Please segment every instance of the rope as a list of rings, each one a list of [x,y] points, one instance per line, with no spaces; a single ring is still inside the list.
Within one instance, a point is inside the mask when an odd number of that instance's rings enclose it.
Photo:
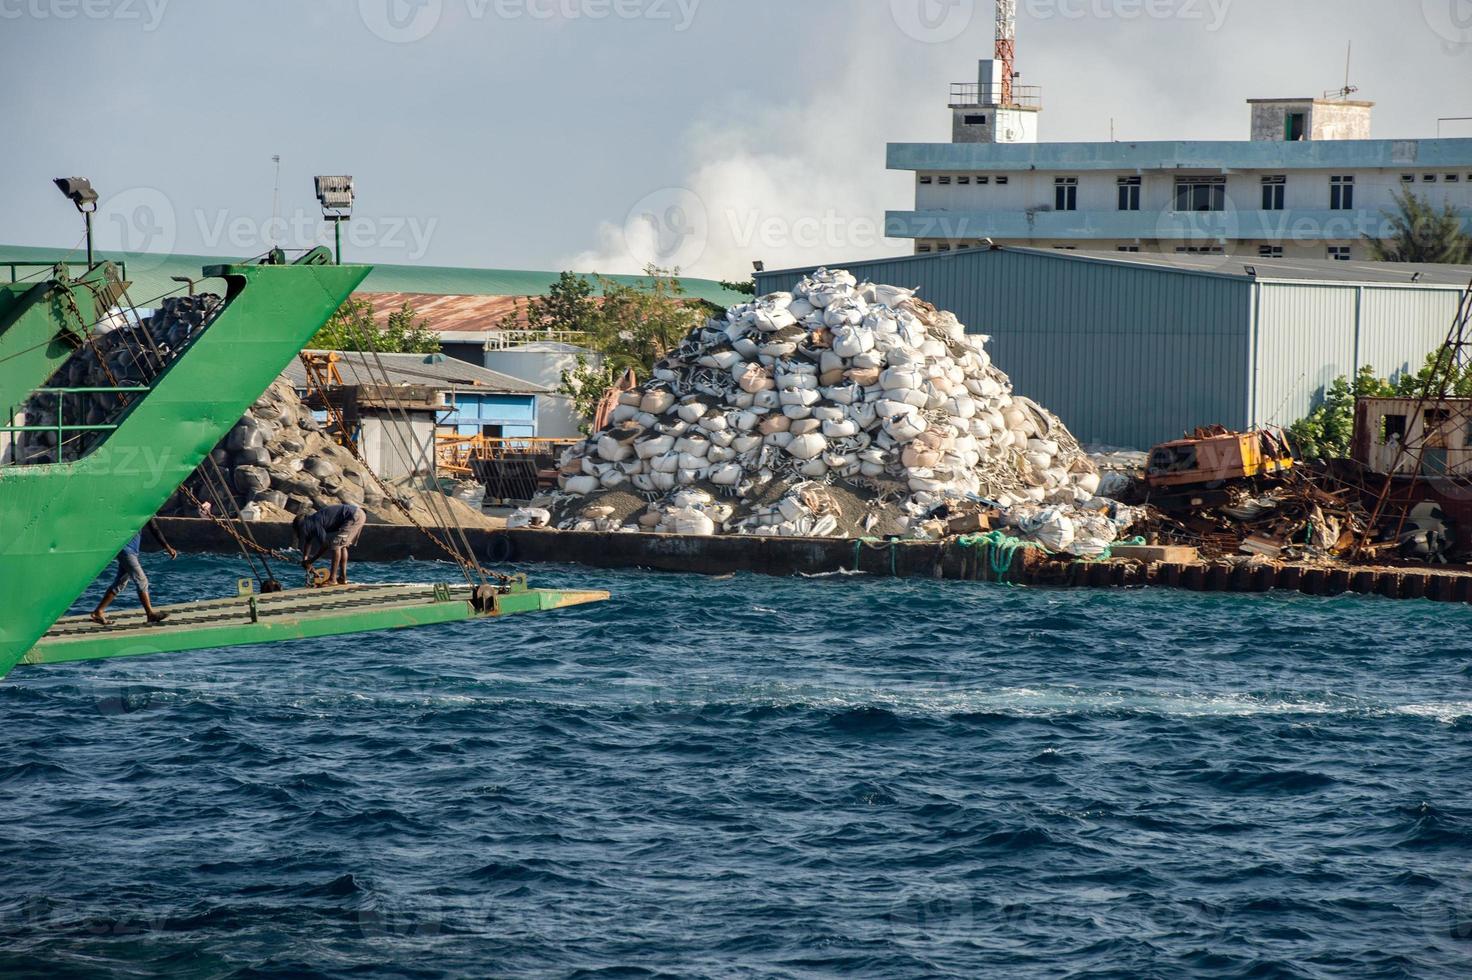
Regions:
[[[457,533],[464,550],[453,542],[446,542],[417,519],[411,510],[361,456],[355,444],[345,447],[357,459],[383,492],[416,528],[459,566],[468,584],[474,586],[477,577],[486,585],[488,576],[503,584],[512,582],[511,576],[486,570],[479,563],[464,531],[454,519],[447,500],[438,501],[439,491],[426,492],[424,499],[436,522],[446,534]],[[376,350],[370,350],[382,378],[382,387],[388,390],[391,404],[389,413],[398,412],[404,424],[404,431],[408,431],[411,424],[408,414],[389,383],[387,368]],[[406,435],[391,432],[390,436],[407,461],[423,462],[425,448],[421,447],[419,454],[414,453]],[[355,380],[362,382],[357,363],[348,361]],[[355,337],[360,347],[371,347],[360,334]],[[327,393],[319,387],[325,402]]]
[[[1007,535],[1000,531],[995,530],[981,534],[961,536],[957,540],[959,547],[977,550],[979,560],[985,560],[993,582],[1009,584],[1011,569],[1018,551],[1036,550],[1046,552],[1039,544]]]

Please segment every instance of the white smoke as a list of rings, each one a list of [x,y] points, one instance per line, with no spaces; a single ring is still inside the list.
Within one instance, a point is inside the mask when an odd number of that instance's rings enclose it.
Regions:
[[[885,170],[886,141],[896,139],[917,105],[934,111],[936,124],[949,123],[943,104],[922,80],[918,92],[904,91],[906,79],[895,77],[882,47],[834,42],[849,59],[840,73],[821,82],[819,91],[803,102],[731,112],[721,124],[698,124],[686,132],[684,154],[693,162],[678,186],[654,189],[635,202],[622,222],[605,221],[597,230],[597,245],[564,260],[565,268],[609,274],[641,273],[646,265],[675,266],[691,276],[736,279],[748,277],[755,259],[772,269],[904,254],[912,243],[883,237],[885,209],[904,210],[913,205],[913,184],[908,175]]]

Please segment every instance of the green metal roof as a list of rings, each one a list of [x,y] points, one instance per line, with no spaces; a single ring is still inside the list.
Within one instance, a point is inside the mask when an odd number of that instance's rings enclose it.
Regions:
[[[359,292],[486,296],[542,296],[558,278],[559,272],[476,269],[424,266],[376,265]],[[225,262],[232,258],[172,254],[100,252],[99,257],[125,263],[129,280],[135,283],[130,293],[135,306],[148,307],[154,299],[183,288],[170,279],[175,276],[198,276],[203,266]],[[54,262],[64,259],[79,268],[85,262],[83,254],[62,249],[25,246],[0,246],[0,281],[8,281],[10,273],[7,262]],[[688,295],[726,307],[743,302],[748,298],[724,289],[714,281],[681,277]],[[610,280],[631,285],[641,278],[634,276],[606,276]],[[17,279],[41,270],[35,268],[15,270]]]

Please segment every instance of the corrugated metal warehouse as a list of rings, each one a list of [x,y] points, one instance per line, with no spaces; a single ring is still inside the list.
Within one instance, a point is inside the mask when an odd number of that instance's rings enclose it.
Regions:
[[[921,297],[956,314],[971,332],[990,335],[993,360],[1012,378],[1017,390],[1059,414],[1079,438],[1087,443],[1144,449],[1205,424],[1219,423],[1236,428],[1290,424],[1312,410],[1331,381],[1369,364],[1384,377],[1415,369],[1445,339],[1472,268],[1400,264],[1269,260],[1253,263],[1211,255],[1167,255],[1003,248],[981,249],[838,264],[862,279],[920,289]],[[810,269],[759,272],[758,293],[787,290]]]

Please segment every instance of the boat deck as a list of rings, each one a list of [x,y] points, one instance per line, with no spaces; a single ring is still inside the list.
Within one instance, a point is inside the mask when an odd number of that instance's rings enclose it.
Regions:
[[[609,599],[608,592],[516,589],[500,596],[493,612],[476,611],[469,588],[416,584],[378,584],[291,591],[265,595],[245,595],[159,607],[169,618],[158,626],[147,623],[141,610],[123,610],[111,615],[111,626],[100,626],[84,616],[61,619],[26,655],[21,664],[50,664],[216,648],[425,626],[560,609]]]

